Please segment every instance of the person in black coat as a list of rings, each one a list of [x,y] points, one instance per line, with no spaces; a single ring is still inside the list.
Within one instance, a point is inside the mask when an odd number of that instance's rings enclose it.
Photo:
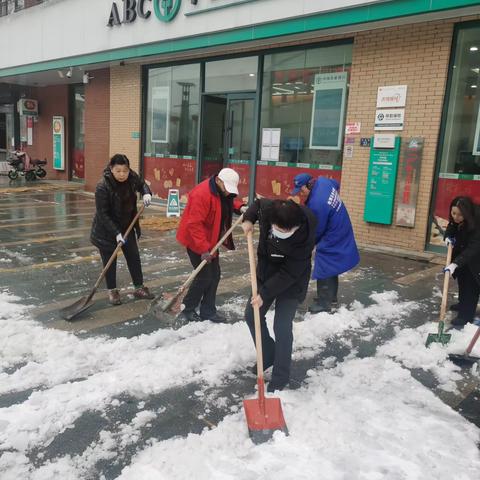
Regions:
[[[467,323],[473,321],[475,315],[480,293],[480,214],[479,207],[474,205],[470,197],[460,197],[453,198],[450,207],[449,223],[445,235],[445,241],[447,245],[452,244],[453,248],[452,263],[445,268],[444,272],[452,275],[458,282],[458,288],[459,300],[458,304],[452,305],[451,310],[458,312],[458,316],[452,321],[452,325],[462,327]]]
[[[155,298],[143,284],[143,277],[137,241],[141,234],[140,226],[138,220],[127,238],[122,237],[137,213],[137,193],[141,193],[145,207],[151,204],[151,191],[144,181],[131,169],[128,158],[122,154],[116,154],[111,159],[103,174],[103,178],[97,185],[95,193],[96,209],[91,231],[91,242],[99,249],[104,267],[120,242],[135,289],[134,294],[135,298],[150,299]],[[109,300],[112,305],[118,305],[122,303],[116,285],[116,258],[106,273],[106,282],[109,293]]]
[[[258,199],[244,213],[243,229],[246,234],[253,229],[253,224],[259,222],[260,234],[257,254],[258,258],[257,272],[258,292],[257,298],[251,298],[246,307],[245,318],[252,336],[255,342],[255,331],[252,305],[257,304],[260,309],[263,353],[265,370],[273,365],[272,376],[267,388],[269,392],[285,389],[289,381],[293,338],[293,321],[298,305],[305,299],[311,272],[311,255],[315,245],[316,217],[308,208],[297,205],[294,201]],[[265,319],[266,313],[275,300],[274,328],[275,340],[270,336]]]

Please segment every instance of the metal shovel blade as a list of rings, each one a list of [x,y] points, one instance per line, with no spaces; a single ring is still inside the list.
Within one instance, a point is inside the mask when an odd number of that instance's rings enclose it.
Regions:
[[[440,343],[444,345],[448,344],[451,338],[451,334],[439,333],[437,334],[429,334],[427,338],[426,345],[426,347],[428,347],[433,343]]]
[[[181,310],[181,302],[184,296],[167,294],[163,294],[162,296],[154,300],[151,305],[151,311],[159,321],[167,326],[175,328],[176,323],[176,319]]]
[[[471,356],[466,353],[464,354],[450,354],[449,353],[448,358],[457,365],[461,367],[468,367],[472,366],[476,363],[480,362],[480,357],[472,356]]]
[[[163,302],[160,302],[153,306],[151,310],[154,315],[155,315],[156,319],[166,326],[170,327],[174,325],[175,320],[175,316],[168,312],[163,309]]]
[[[444,333],[444,323],[442,320],[439,324],[438,333],[434,334],[432,333],[428,335],[425,345],[428,347],[433,343],[440,343],[444,345],[448,344],[451,338],[451,334],[448,334]]]
[[[87,296],[81,298],[71,305],[62,309],[59,311],[60,317],[67,321],[71,321],[77,316],[81,313],[88,309],[93,303],[91,300],[91,296]]]
[[[264,398],[262,404],[259,398],[256,398],[243,401],[246,418],[250,437],[254,444],[258,444],[263,443],[271,439],[275,431],[281,431],[288,435],[288,431],[282,410],[281,403],[279,398]]]

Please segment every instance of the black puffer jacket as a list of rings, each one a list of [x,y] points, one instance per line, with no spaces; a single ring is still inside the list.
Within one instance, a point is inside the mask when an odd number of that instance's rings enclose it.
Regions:
[[[480,286],[480,210],[476,206],[475,215],[476,227],[468,231],[463,225],[459,225],[450,221],[445,233],[445,237],[455,238],[455,243],[452,254],[452,261],[458,265],[458,268],[469,268],[475,278]]]
[[[300,303],[305,299],[311,272],[311,257],[315,242],[315,233],[317,221],[315,215],[307,208],[301,205],[302,217],[300,227],[290,238],[282,240],[272,237],[271,230],[272,224],[269,218],[269,211],[272,201],[267,199],[261,199],[255,201],[244,214],[244,219],[254,223],[259,220],[260,234],[258,249],[258,263],[257,268],[258,292],[264,300],[273,299],[280,296],[288,298],[296,298]]]
[[[145,194],[151,194],[149,187],[135,172],[131,170],[127,181],[123,183],[117,182],[112,175],[110,168],[104,169],[103,178],[97,185],[95,193],[96,211],[91,230],[91,241],[96,247],[104,249],[114,249],[116,246],[116,237],[119,233],[123,234],[137,213],[136,200],[137,202],[137,192],[143,196]],[[141,233],[139,222],[134,227],[138,238]]]

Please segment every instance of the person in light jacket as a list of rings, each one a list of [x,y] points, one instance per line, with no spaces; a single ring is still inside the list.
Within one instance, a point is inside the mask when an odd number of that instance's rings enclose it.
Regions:
[[[313,178],[310,174],[303,173],[295,176],[293,195],[301,193],[306,197],[305,205],[314,213],[317,219],[315,263],[312,278],[317,281],[317,297],[309,309],[310,313],[330,312],[332,307],[337,304],[338,286],[338,276],[352,269],[358,264],[360,259],[350,219],[346,208],[339,195],[339,185],[336,180],[323,177]]]

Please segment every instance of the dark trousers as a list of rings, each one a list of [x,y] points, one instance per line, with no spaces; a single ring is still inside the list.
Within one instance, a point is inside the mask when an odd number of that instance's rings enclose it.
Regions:
[[[466,266],[456,270],[456,275],[458,283],[459,299],[459,305],[458,316],[467,322],[471,322],[474,319],[480,294],[480,287],[474,276],[468,267]]]
[[[325,279],[317,280],[317,303],[323,305],[330,307],[332,303],[337,301],[338,288],[339,280],[337,275]]]
[[[216,313],[216,304],[215,306],[217,288],[220,280],[221,274],[218,254],[211,262],[206,264],[193,281],[183,301],[186,312],[194,311],[200,303],[200,311],[199,313],[202,318],[207,319]],[[187,251],[192,265],[195,269],[201,262],[201,256],[187,248]]]
[[[297,299],[289,298],[276,298],[275,303],[274,328],[275,340],[271,337],[267,327],[265,318],[266,314],[274,300],[265,301],[260,310],[261,330],[264,370],[273,364],[272,381],[277,384],[286,384],[290,376],[290,371],[293,339],[292,324],[299,303]],[[245,313],[245,318],[253,339],[255,343],[255,332],[253,308],[249,298]]]
[[[143,285],[143,277],[139,252],[137,243],[135,233],[132,231],[127,238],[127,243],[121,247],[126,260],[127,264],[134,286],[138,287]],[[105,277],[108,290],[109,289],[116,289],[116,258],[108,269]],[[111,249],[99,249],[103,265],[105,267],[113,253],[115,248]]]

